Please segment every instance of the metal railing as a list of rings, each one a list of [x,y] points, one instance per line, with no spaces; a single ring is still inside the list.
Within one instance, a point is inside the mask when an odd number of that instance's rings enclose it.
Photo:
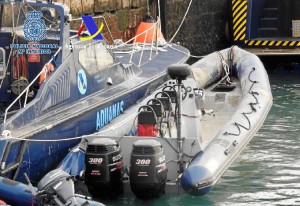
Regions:
[[[148,33],[153,30],[152,36],[152,40],[150,44],[151,46],[149,60],[153,59],[152,58],[153,50],[154,40],[156,40],[155,51],[156,49],[156,55],[158,52],[158,32],[160,31],[161,25],[160,19],[158,16],[158,20],[149,28],[141,33],[137,35],[125,42],[119,45],[113,46],[112,48],[113,50],[129,44],[132,42],[133,42],[130,56],[129,63],[133,63],[132,62],[133,55],[137,49],[137,47],[139,43],[136,42],[136,39],[141,36],[144,35],[144,42],[141,44],[143,45],[142,48],[138,64],[138,68],[139,67],[141,66],[141,62],[145,48],[145,47],[147,44],[146,40],[148,36]],[[111,31],[104,16],[96,16],[98,17],[93,17],[93,19],[99,19],[99,18],[103,19],[104,24],[108,31],[113,44],[114,44],[115,41],[115,40],[112,35]],[[83,22],[81,18],[76,18],[78,19],[74,19],[71,21],[77,21],[81,20],[83,24]],[[76,35],[74,35],[69,38],[72,39],[79,37]]]
[[[45,66],[50,63],[51,63],[61,50],[62,48],[61,46],[46,64],[45,64],[40,72],[31,82],[19,95],[10,105],[6,108],[4,118],[4,123],[6,123],[7,115],[10,108],[25,94],[25,97],[24,104],[23,108],[25,108],[27,103],[28,95],[30,87],[33,85],[36,80],[40,77],[42,73],[47,74],[48,70],[47,72],[48,68]]]
[[[146,39],[147,41],[148,33],[153,30],[150,46],[151,50],[150,48],[149,60],[151,60],[153,51],[154,40],[156,40],[155,49],[157,55],[158,51],[158,33],[160,30],[160,18],[158,18],[158,20],[149,28],[141,33],[137,35],[125,42],[121,44],[114,47],[114,49],[124,46],[131,42],[133,42],[133,46],[131,52],[129,63],[132,63],[133,54],[135,53],[137,46],[139,43],[136,42],[136,39],[141,36],[144,35],[144,42],[141,44],[143,45],[139,59],[138,66],[139,67],[141,66],[141,62],[145,48],[145,47],[147,44]],[[154,36],[154,35],[156,35],[155,39]]]

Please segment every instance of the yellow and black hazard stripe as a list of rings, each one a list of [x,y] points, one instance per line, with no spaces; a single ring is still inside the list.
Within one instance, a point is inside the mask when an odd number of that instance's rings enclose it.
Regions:
[[[234,41],[245,40],[246,36],[246,28],[247,4],[247,0],[234,0],[232,1],[233,27],[233,35]]]
[[[233,39],[238,45],[242,44],[247,47],[271,47],[275,48],[279,47],[283,48],[300,47],[300,39],[287,41],[282,40],[281,41],[279,37],[277,40],[246,40],[247,14],[248,0],[232,0],[231,3],[232,3],[231,7],[232,13]]]
[[[300,41],[291,41],[271,40],[245,40],[245,45],[255,47],[296,47],[300,46]]]

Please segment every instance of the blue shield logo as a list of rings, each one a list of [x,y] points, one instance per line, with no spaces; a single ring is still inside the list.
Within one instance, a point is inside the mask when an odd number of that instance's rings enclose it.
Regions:
[[[42,14],[42,12],[38,11],[32,11],[27,13],[27,18],[24,23],[24,38],[30,42],[37,42],[42,40],[45,39],[46,35],[46,25],[44,20],[42,18],[41,20]]]

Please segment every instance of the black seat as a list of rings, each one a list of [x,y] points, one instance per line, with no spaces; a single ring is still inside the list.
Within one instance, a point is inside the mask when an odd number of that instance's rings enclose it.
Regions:
[[[154,109],[150,106],[146,105],[141,107],[140,107],[138,111],[138,116],[137,131],[137,135],[140,136],[156,136],[158,133],[157,122],[157,118]]]
[[[164,112],[164,108],[163,104],[160,100],[156,99],[152,99],[148,101],[147,105],[153,108],[154,111],[156,115],[156,117],[162,117]]]
[[[162,90],[162,92],[167,94],[168,95],[163,94],[162,96],[167,96],[171,98],[171,102],[174,103],[176,103],[177,94],[175,88],[172,86],[165,86]]]
[[[143,111],[139,113],[138,116],[138,123],[141,124],[148,124],[155,125],[157,122],[156,118],[153,112],[151,111]]]
[[[139,124],[150,124],[154,125],[157,124],[157,118],[155,112],[152,107],[151,107],[147,105],[148,106],[143,106],[139,108],[138,121]]]
[[[172,104],[171,106],[172,100],[170,96],[168,93],[163,91],[164,92],[160,92],[155,95],[155,98],[159,100],[163,105],[163,107],[165,111],[169,111],[172,110]],[[175,91],[175,95],[174,100],[176,97],[176,93]],[[161,95],[160,96],[160,97],[157,96]]]

